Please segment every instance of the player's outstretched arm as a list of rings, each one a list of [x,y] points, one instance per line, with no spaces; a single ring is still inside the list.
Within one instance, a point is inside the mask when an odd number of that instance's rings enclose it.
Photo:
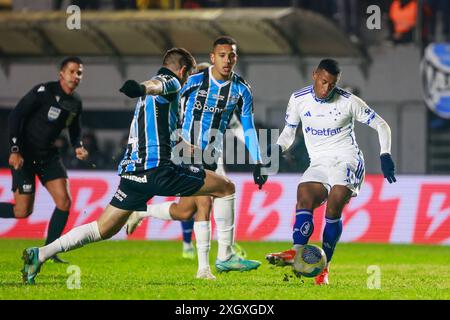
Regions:
[[[140,83],[134,80],[127,80],[122,86],[119,91],[123,93],[127,96],[131,98],[135,98],[144,96],[148,94],[151,95],[157,95],[163,93],[163,86],[162,82],[158,80],[153,79]]]

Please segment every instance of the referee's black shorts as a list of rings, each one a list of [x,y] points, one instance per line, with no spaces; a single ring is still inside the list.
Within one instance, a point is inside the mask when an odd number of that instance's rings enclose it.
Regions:
[[[203,186],[205,177],[205,171],[201,168],[190,165],[176,165],[172,163],[165,165],[156,167],[139,174],[122,174],[118,188],[110,203],[113,206],[120,209],[130,211],[145,211],[147,203],[153,196],[190,196],[196,192]]]
[[[35,176],[37,175],[42,184],[44,185],[49,181],[61,178],[68,178],[67,172],[58,154],[56,154],[44,160],[32,160],[25,157],[23,166],[20,170],[11,169],[12,175],[12,191],[14,192],[18,189],[20,194],[35,194]]]

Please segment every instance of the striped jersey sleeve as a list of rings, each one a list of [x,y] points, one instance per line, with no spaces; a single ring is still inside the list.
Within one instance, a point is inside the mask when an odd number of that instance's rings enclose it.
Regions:
[[[178,92],[181,88],[181,86],[178,80],[174,77],[170,75],[162,74],[158,74],[158,75],[152,78],[152,79],[161,81],[163,89],[161,95],[169,95]]]
[[[243,80],[241,82],[241,103],[242,107],[241,120],[244,132],[245,142],[246,146],[249,151],[251,158],[256,162],[260,162],[261,158],[259,144],[255,126],[254,122],[253,103],[253,98],[251,88],[248,83]]]

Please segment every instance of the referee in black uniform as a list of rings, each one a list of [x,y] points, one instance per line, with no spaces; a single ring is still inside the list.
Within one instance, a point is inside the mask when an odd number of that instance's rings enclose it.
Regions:
[[[35,192],[35,176],[37,175],[54,200],[56,206],[51,217],[47,235],[46,244],[50,243],[61,236],[67,221],[71,204],[71,197],[69,189],[67,172],[63,165],[54,142],[64,128],[69,129],[71,143],[75,150],[76,157],[81,160],[86,160],[88,156],[87,150],[82,146],[81,138],[81,119],[82,105],[81,98],[75,91],[83,76],[83,63],[79,57],[68,57],[61,62],[59,76],[59,81],[43,83],[36,86],[23,97],[9,115],[9,131],[10,151],[9,164],[12,168],[12,189],[14,193],[15,205],[10,203],[0,203],[0,218],[27,218],[33,211]],[[55,255],[52,260],[55,262],[66,262]]]

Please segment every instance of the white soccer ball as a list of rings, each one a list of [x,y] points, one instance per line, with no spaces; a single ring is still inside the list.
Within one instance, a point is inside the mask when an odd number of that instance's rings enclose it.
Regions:
[[[297,276],[314,277],[318,275],[323,271],[327,264],[327,261],[325,253],[321,248],[315,245],[305,245],[300,248],[295,257],[293,267],[294,272]]]

